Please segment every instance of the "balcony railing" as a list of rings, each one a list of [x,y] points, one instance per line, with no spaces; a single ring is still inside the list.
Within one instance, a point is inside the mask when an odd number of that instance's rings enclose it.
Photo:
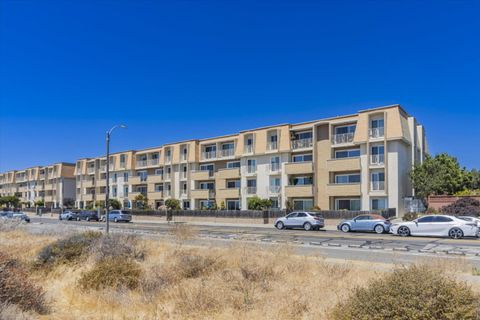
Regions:
[[[148,177],[147,175],[139,175],[138,177],[141,183],[142,182],[146,182]]]
[[[157,158],[153,159],[150,159],[149,161],[149,165],[154,166],[159,164],[159,159]]]
[[[384,127],[380,127],[376,128],[370,128],[369,132],[369,136],[372,138],[377,138],[384,137]]]
[[[312,147],[313,143],[313,142],[312,138],[308,138],[304,139],[294,140],[292,142],[292,149],[299,149],[308,148]]]
[[[257,170],[256,166],[247,166],[247,173],[256,173],[256,168]]]
[[[278,148],[278,142],[274,141],[270,141],[267,145],[267,149],[270,151],[279,149]]]
[[[184,179],[188,178],[187,177],[187,172],[185,171],[184,170],[181,174],[181,178]]]
[[[269,193],[273,194],[277,194],[280,193],[281,189],[281,186],[280,186],[273,185],[269,186]]]
[[[234,156],[234,149],[222,149],[222,157],[229,157]]]
[[[187,154],[186,153],[182,153],[181,158],[182,161],[187,161]]]
[[[165,156],[165,163],[171,163],[171,156]]]
[[[371,155],[371,164],[378,165],[384,164],[384,154],[377,154],[375,155]]]
[[[143,167],[147,166],[147,160],[137,160],[136,163],[138,167]]]
[[[119,168],[125,168],[126,166],[126,162],[120,162],[119,166],[121,167]]]
[[[253,145],[245,145],[245,148],[244,153],[253,153]]]
[[[95,172],[95,167],[88,167],[87,172],[90,174]]]
[[[206,151],[202,152],[202,159],[211,159],[216,158],[216,151]]]
[[[383,181],[372,181],[371,184],[371,190],[374,191],[378,191],[385,190],[385,182]]]
[[[270,163],[269,166],[269,171],[272,172],[279,172],[280,170],[280,163]]]
[[[341,134],[334,134],[332,137],[332,143],[335,144],[339,144],[348,143],[352,142],[354,137],[354,133],[345,133]]]
[[[246,187],[246,193],[249,194],[256,194],[257,190],[257,187]]]
[[[169,173],[165,173],[164,178],[166,180],[170,180],[171,178],[171,174]]]

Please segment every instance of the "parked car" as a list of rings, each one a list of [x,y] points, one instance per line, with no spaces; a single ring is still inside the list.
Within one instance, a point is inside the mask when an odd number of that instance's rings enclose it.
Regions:
[[[28,223],[30,222],[30,220],[29,216],[22,212],[4,211],[2,212],[0,212],[0,217],[6,219],[16,219],[24,221]]]
[[[467,236],[474,237],[478,237],[479,229],[475,222],[466,221],[453,216],[443,215],[427,215],[414,220],[413,221],[397,223],[393,224],[391,228],[391,233],[403,236],[436,236],[445,237],[447,236],[454,239],[460,239]]]
[[[88,221],[99,221],[98,215],[96,211],[90,210],[81,210],[76,216],[76,220],[79,221],[83,220]]]
[[[75,220],[77,219],[78,213],[77,212],[69,211],[65,211],[62,213],[60,213],[59,218],[59,220]]]
[[[390,227],[391,225],[390,221],[386,219],[380,215],[374,214],[365,214],[357,216],[352,219],[348,220],[343,220],[337,225],[337,229],[343,231],[343,232],[358,231],[377,232],[375,233],[381,234],[390,231]]]
[[[479,228],[480,226],[480,219],[476,217],[472,216],[456,216],[457,218],[467,221],[471,222],[476,223]]]
[[[293,212],[283,217],[276,219],[274,224],[277,229],[302,228],[307,231],[314,230],[318,230],[325,226],[323,217],[321,214],[314,212],[306,212],[302,211],[300,212]]]
[[[132,220],[132,216],[129,211],[123,210],[113,210],[109,212],[109,221],[120,222],[129,222]],[[106,221],[105,215],[102,215],[101,219],[102,221]]]

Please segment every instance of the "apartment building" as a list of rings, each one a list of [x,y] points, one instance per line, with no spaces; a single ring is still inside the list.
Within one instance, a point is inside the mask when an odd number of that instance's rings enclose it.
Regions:
[[[74,174],[75,164],[71,163],[57,163],[47,166],[39,166],[21,170],[11,171],[0,174],[0,196],[17,196],[20,200],[23,207],[34,207],[36,202],[40,200],[44,202],[45,207],[54,208],[59,208],[65,205],[73,204],[75,199],[75,181]]]
[[[427,150],[424,128],[398,104],[360,111],[356,114],[323,119],[296,124],[284,124],[242,131],[238,133],[214,138],[184,141],[144,150],[120,152],[110,155],[110,197],[119,199],[125,208],[135,208],[138,195],[144,195],[153,208],[162,207],[166,199],[172,198],[179,199],[184,209],[208,208],[215,204],[230,209],[247,209],[248,198],[255,196],[271,199],[274,207],[284,209],[287,205],[297,209],[308,209],[315,207],[327,210],[374,210],[388,208],[396,208],[399,214],[403,212],[403,198],[414,195],[408,174],[412,166],[423,161]],[[76,164],[76,202],[78,207],[94,206],[97,200],[105,200],[106,184],[106,157],[79,159]]]

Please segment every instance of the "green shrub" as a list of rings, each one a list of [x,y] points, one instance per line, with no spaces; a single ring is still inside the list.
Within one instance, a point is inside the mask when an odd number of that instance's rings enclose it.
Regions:
[[[138,287],[142,273],[141,269],[133,260],[123,257],[118,256],[116,257],[109,257],[98,262],[94,266],[91,270],[84,272],[79,280],[80,287],[85,290],[99,290],[108,288],[117,289],[134,289]]]
[[[479,312],[480,302],[479,298],[466,284],[458,282],[439,273],[431,270],[426,266],[412,266],[408,268],[397,269],[393,273],[376,280],[371,281],[367,287],[355,289],[351,297],[337,305],[333,312],[333,320],[381,320],[385,319],[408,320],[437,320],[458,319],[467,320],[480,318]]]
[[[21,264],[4,253],[0,252],[0,303],[4,305],[5,309],[10,305],[16,306],[24,311],[34,311],[42,314],[47,312],[47,308],[42,288],[32,283],[25,267]],[[7,311],[3,310],[2,313]]]
[[[69,263],[77,261],[87,252],[94,241],[100,238],[102,234],[98,232],[87,231],[87,232],[72,235],[66,238],[58,240],[55,242],[46,246],[39,252],[35,265],[37,267],[41,267],[47,265],[62,263]]]
[[[403,221],[412,221],[418,218],[418,213],[412,212],[408,213],[405,213],[402,218]]]

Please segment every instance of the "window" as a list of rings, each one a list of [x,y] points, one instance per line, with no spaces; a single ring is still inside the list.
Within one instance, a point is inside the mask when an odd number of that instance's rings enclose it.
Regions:
[[[226,185],[227,189],[236,189],[240,188],[240,180],[230,180],[228,181],[227,181]]]
[[[292,181],[291,185],[312,185],[313,183],[313,177],[311,176],[304,176],[300,177],[296,177],[292,178],[291,183]]]
[[[214,200],[201,200],[199,201],[200,209],[209,209],[213,206],[214,202]]]
[[[296,218],[298,214],[297,212],[294,212],[286,216],[287,219],[294,218]]]
[[[313,207],[313,200],[311,199],[295,199],[294,201],[293,199],[293,204],[294,210],[302,210],[306,211],[312,209]]]
[[[129,188],[130,187],[126,186],[124,188],[124,196],[127,197],[129,192]]]
[[[303,212],[299,212],[297,216],[298,218],[302,217],[306,217],[307,215]]]
[[[247,186],[250,187],[256,187],[257,184],[255,183],[257,182],[256,179],[250,179],[248,180],[247,181]]]
[[[360,199],[336,199],[335,202],[335,210],[342,210],[359,211],[361,207],[361,204]]]
[[[116,183],[117,181],[117,173],[114,173],[112,179],[113,183]]]
[[[346,126],[340,126],[335,128],[335,134],[342,134],[355,133],[356,127],[356,125],[350,125]]]
[[[154,187],[155,192],[163,192],[163,184],[155,184]]]
[[[226,167],[230,169],[233,168],[240,168],[241,164],[240,165],[240,161],[234,161],[230,162],[227,162],[227,166]]]
[[[185,147],[182,149],[182,160],[187,160],[188,149]]]
[[[385,176],[384,172],[383,172],[377,171],[379,172],[373,172],[371,175],[371,189],[374,190],[384,190],[385,188]]]
[[[187,192],[187,185],[188,184],[184,183],[182,185],[182,194],[186,194]]]
[[[214,188],[214,183],[212,182],[202,182],[199,184],[199,188],[203,190],[213,190]]]
[[[312,132],[310,131],[304,131],[306,132],[302,132],[296,133],[294,135],[294,139],[292,140],[299,140],[308,139],[312,139]]]
[[[280,170],[280,157],[276,156],[270,159],[270,171],[272,172],[276,172]]]
[[[253,135],[249,134],[251,135],[246,136],[245,139],[245,148],[244,152],[247,153],[252,153],[253,151]]]
[[[276,132],[274,133],[273,133],[269,136],[268,145],[268,149],[270,150],[274,150],[278,149],[278,137]]]
[[[190,209],[190,201],[188,200],[183,200],[183,209],[186,210]]]
[[[434,218],[434,222],[452,222],[453,220],[451,218],[443,216],[435,216]]]
[[[163,172],[164,174],[163,168],[160,168],[155,170],[155,175],[158,175],[163,176]]]
[[[383,128],[384,126],[384,119],[376,119],[371,121],[371,128]]]
[[[115,187],[112,187],[112,195],[113,197],[117,197],[117,187],[113,186]]]
[[[120,166],[123,167],[124,167],[126,162],[127,156],[128,155],[122,154],[120,156]]]
[[[280,208],[279,203],[279,198],[277,197],[272,197],[270,198],[271,204],[271,208],[274,209],[278,209]]]
[[[185,164],[182,168],[182,178],[186,178],[187,176],[187,167]]]
[[[434,221],[434,216],[426,216],[421,218],[420,218],[416,221],[419,223],[429,223]]]
[[[142,181],[142,182],[147,180],[147,175],[148,177],[147,171],[138,171],[137,173],[137,177],[138,176],[140,177],[140,181]]]
[[[128,182],[129,173],[128,172],[124,172],[123,176],[124,180],[124,182]]]
[[[300,155],[294,155],[292,158],[293,162],[311,162],[313,158],[312,155],[313,154],[304,154]]]
[[[250,173],[255,173],[256,171],[256,160],[254,159],[248,159],[247,162],[247,172]]]
[[[354,173],[356,174],[347,174],[335,175],[335,183],[338,184],[347,184],[360,183],[360,174],[358,173]]]
[[[350,149],[348,150],[343,150],[335,151],[335,157],[336,159],[347,158],[359,157],[360,155],[360,149]]]
[[[227,210],[240,210],[240,201],[238,200],[226,200],[226,206]]]
[[[363,215],[355,217],[355,221],[371,220],[371,216],[366,215]]]
[[[371,200],[371,209],[374,210],[382,210],[387,209],[387,199],[385,198],[375,198]]]
[[[214,165],[212,164],[203,164],[205,165],[200,165],[200,171],[207,171],[209,172],[209,176],[213,176],[214,172]]]

